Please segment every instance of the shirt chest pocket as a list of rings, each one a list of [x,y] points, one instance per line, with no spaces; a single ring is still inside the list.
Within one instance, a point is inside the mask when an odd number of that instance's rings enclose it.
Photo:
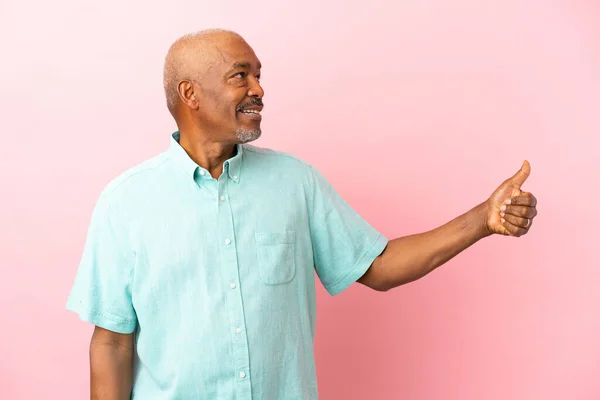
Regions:
[[[260,277],[263,282],[268,285],[275,285],[288,283],[292,281],[294,277],[296,269],[295,250],[296,252],[296,239],[295,230],[275,233],[271,232],[256,232],[255,236],[257,247],[257,254]]]

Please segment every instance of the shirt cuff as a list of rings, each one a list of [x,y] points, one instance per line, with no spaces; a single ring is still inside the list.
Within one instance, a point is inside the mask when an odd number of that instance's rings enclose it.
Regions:
[[[373,242],[364,252],[357,263],[352,267],[348,273],[333,283],[328,285],[324,285],[325,288],[332,297],[342,292],[364,275],[372,264],[376,257],[380,255],[388,244],[388,239],[379,233],[378,234]]]
[[[80,318],[82,320],[104,329],[118,333],[127,334],[133,333],[137,325],[137,321],[116,317],[91,308],[85,307],[82,302],[69,299],[67,303],[66,309],[76,313]]]

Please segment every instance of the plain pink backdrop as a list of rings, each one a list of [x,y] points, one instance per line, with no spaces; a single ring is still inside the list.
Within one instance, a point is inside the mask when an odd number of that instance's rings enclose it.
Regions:
[[[319,285],[316,358],[322,400],[387,399],[448,400],[600,400],[600,276],[599,247],[600,119],[600,5],[597,1],[541,0],[286,1],[228,2],[111,0],[99,2],[1,0],[0,5],[0,133],[0,247],[0,399],[38,399],[77,400],[88,398],[88,345],[92,327],[64,309],[80,257],[91,212],[101,188],[119,172],[165,149],[174,125],[164,106],[161,75],[163,58],[170,43],[183,33],[211,27],[234,28],[247,38],[264,65],[263,82],[266,91],[262,138],[254,144],[294,153],[315,165],[354,207],[389,238],[433,229],[482,201],[527,158],[533,173],[523,188],[539,197],[539,214],[529,235],[519,239],[494,237],[477,244],[424,279],[383,294],[355,285],[338,297],[329,297]]]

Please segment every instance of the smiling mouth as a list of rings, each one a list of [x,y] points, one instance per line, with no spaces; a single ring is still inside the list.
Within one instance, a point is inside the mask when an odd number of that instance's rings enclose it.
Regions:
[[[239,110],[240,113],[247,114],[256,114],[260,115],[260,111],[258,110],[253,110],[247,109],[245,110]]]
[[[250,120],[257,121],[257,122],[262,120],[261,111],[261,109],[250,108],[246,108],[244,109],[239,109],[238,112],[248,119]]]

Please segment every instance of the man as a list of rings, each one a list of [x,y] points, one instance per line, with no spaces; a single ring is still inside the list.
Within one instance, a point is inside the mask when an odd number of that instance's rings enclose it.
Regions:
[[[355,281],[381,292],[423,277],[477,241],[493,234],[520,236],[527,233],[536,214],[536,197],[520,190],[531,169],[527,162],[486,200],[463,215],[432,231],[388,241],[348,206],[318,171],[295,157],[248,144],[259,137],[264,92],[260,84],[260,61],[242,37],[230,31],[212,30],[182,37],[171,46],[165,61],[164,84],[168,107],[178,127],[168,150],[122,174],[106,187],[95,206],[83,255],[67,307],[96,326],[90,343],[91,399],[255,399],[266,400],[318,398],[312,343],[315,331],[315,272],[330,295],[340,293]]]

